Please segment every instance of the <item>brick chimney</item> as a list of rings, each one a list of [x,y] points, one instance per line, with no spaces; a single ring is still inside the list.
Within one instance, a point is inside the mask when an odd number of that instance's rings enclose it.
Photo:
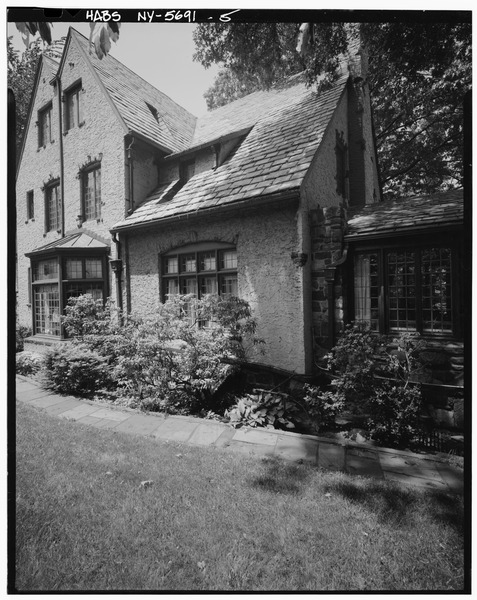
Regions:
[[[378,173],[371,105],[368,81],[368,51],[355,35],[350,41],[348,51],[348,66],[350,78],[348,112],[349,118],[348,132],[349,146],[349,187],[350,191],[349,208],[353,211],[369,204],[373,204],[380,201],[381,197]]]

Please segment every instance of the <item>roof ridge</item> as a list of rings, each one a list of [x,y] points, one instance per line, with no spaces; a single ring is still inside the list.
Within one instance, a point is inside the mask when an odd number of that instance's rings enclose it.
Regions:
[[[190,115],[197,119],[197,116],[192,113],[185,108],[168,95],[155,86],[122,62],[118,59],[112,54],[108,52],[106,58],[110,58],[113,60],[136,77],[142,80],[146,84],[160,94],[165,97],[185,111]],[[94,45],[93,42],[89,42],[89,39],[85,36],[72,27],[70,27],[76,34],[85,40],[88,45],[88,51]]]

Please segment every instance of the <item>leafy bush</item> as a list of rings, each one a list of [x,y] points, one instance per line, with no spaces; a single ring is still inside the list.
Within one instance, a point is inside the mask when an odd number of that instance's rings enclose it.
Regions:
[[[324,391],[317,387],[306,384],[304,388],[305,396],[304,394],[303,403],[306,411],[316,432],[331,427],[335,424],[335,419],[342,411],[344,407],[344,402],[342,396],[331,391]]]
[[[407,447],[419,431],[419,418],[421,410],[421,391],[419,385],[407,386],[385,382],[375,390],[369,401],[369,412],[372,416],[368,421],[368,426],[371,436],[378,444],[402,447]]]
[[[16,353],[24,351],[24,339],[28,337],[32,334],[31,328],[25,325],[21,325],[17,323],[16,326]]]
[[[102,299],[94,300],[91,294],[85,294],[78,297],[70,298],[65,309],[65,314],[61,320],[69,337],[82,340],[87,336],[89,336],[109,333],[114,321],[114,310],[112,301],[109,298],[104,305]]]
[[[247,395],[239,399],[237,403],[225,412],[224,416],[228,418],[234,427],[248,426],[253,427],[263,427],[279,429],[291,429],[295,427],[294,423],[290,419],[292,414],[296,412],[296,408],[291,404],[285,405],[285,398],[280,394],[260,390],[252,395]]]
[[[111,367],[111,377],[116,382],[119,396],[132,399],[139,406],[152,410],[167,410],[173,412],[188,412],[213,408],[214,393],[225,379],[236,370],[245,357],[247,345],[261,343],[255,337],[256,324],[252,316],[248,303],[237,298],[221,298],[207,295],[199,301],[191,295],[182,296],[178,295],[158,306],[157,310],[146,317],[135,315],[120,315],[108,302],[104,308],[90,296],[84,296],[70,300],[63,322],[69,335],[78,338],[91,350],[102,356]]]
[[[29,376],[34,375],[40,371],[43,364],[43,357],[33,353],[25,351],[16,353],[16,372],[20,375]]]
[[[403,446],[410,442],[419,430],[419,416],[421,408],[421,388],[411,382],[416,380],[423,368],[418,357],[423,344],[418,334],[406,333],[391,341],[370,331],[366,324],[356,323],[347,327],[344,333],[327,358],[332,380],[331,389],[324,392],[317,391],[307,400],[307,409],[313,411],[316,402],[317,418],[326,421],[326,413],[344,408],[357,414],[362,413],[369,415],[368,423],[372,437],[380,444]]]
[[[384,338],[372,332],[366,324],[356,323],[347,326],[344,333],[338,340],[336,345],[327,357],[327,365],[332,377],[331,385],[336,403],[357,414],[366,410],[366,404],[376,385],[375,376],[380,367],[380,362],[376,358],[383,355],[385,349]]]
[[[96,352],[91,350],[84,344],[62,344],[52,348],[45,356],[44,383],[46,387],[62,393],[69,393],[89,395],[110,384],[106,367],[106,359]]]

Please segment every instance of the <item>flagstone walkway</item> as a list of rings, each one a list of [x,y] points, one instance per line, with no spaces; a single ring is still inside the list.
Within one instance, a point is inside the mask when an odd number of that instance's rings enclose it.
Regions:
[[[452,466],[434,456],[375,447],[350,441],[340,442],[325,438],[275,430],[246,428],[234,429],[230,425],[214,421],[189,417],[147,413],[103,405],[90,401],[69,396],[58,395],[43,389],[32,379],[16,376],[16,398],[23,403],[43,409],[48,414],[94,427],[195,445],[221,447],[232,451],[261,456],[275,456],[287,460],[311,463],[321,468],[346,472],[355,475],[366,476],[429,489],[462,494],[463,490],[463,470]]]

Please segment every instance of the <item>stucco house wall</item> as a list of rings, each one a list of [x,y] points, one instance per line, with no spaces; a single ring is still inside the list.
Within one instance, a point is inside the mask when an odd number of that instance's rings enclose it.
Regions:
[[[161,300],[160,257],[165,252],[186,245],[213,241],[235,244],[238,256],[238,296],[248,301],[258,322],[257,336],[266,339],[263,355],[257,353],[249,359],[264,365],[305,373],[305,345],[303,325],[303,271],[295,263],[292,255],[301,249],[296,223],[296,202],[291,205],[266,209],[246,211],[206,220],[197,218],[177,222],[151,230],[145,230],[128,233],[126,266],[130,280],[130,303],[132,312],[147,313]]]

